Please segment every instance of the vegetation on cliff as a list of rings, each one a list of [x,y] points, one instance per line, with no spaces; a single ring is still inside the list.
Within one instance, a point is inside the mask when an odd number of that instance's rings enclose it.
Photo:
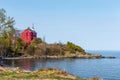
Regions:
[[[37,39],[33,39],[33,40],[24,51],[25,53],[23,54],[27,55],[36,56],[34,55],[43,56],[66,56],[75,55],[82,54],[80,55],[85,55],[86,53],[82,48],[76,45],[71,42],[67,42],[67,44],[63,44],[59,42],[60,43],[48,44],[40,39],[41,38],[35,38]]]

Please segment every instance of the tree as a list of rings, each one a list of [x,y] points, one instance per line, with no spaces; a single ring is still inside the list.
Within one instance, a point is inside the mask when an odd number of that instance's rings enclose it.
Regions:
[[[12,45],[14,56],[18,56],[21,55],[22,51],[23,53],[24,44],[25,44],[21,38],[17,38],[16,41],[17,42],[13,45]]]
[[[32,55],[38,54],[36,55],[41,55],[41,49],[39,48],[40,44],[44,43],[43,42],[41,38],[34,38],[31,42],[29,46],[28,44],[28,46],[25,50],[25,55],[27,53],[28,54],[34,56]]]
[[[31,41],[30,45],[35,47],[39,44],[43,42],[41,38],[35,38]]]
[[[14,36],[15,29],[14,28],[15,21],[13,17],[10,17],[6,15],[6,11],[4,9],[0,9],[0,49],[1,49],[0,53],[3,54],[9,53],[13,50],[11,50],[12,40]]]
[[[10,17],[6,15],[6,11],[4,9],[0,9],[0,35],[1,37],[10,38],[14,36],[15,29],[14,28],[15,21],[13,17]]]

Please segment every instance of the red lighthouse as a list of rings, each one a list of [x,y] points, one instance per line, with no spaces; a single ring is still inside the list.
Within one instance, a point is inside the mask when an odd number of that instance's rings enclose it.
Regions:
[[[26,43],[30,43],[33,39],[37,37],[37,34],[34,29],[33,29],[28,28],[24,30],[21,34],[21,36],[22,40]]]

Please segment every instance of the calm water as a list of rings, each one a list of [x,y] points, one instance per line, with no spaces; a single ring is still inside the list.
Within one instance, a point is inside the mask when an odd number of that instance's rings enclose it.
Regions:
[[[14,67],[20,67],[21,69],[32,70],[37,70],[41,68],[58,68],[66,71],[77,76],[85,78],[84,77],[88,78],[86,77],[99,77],[104,79],[105,80],[120,80],[120,51],[89,51],[87,52],[98,53],[105,55],[106,56],[115,56],[118,58],[114,59],[50,59],[46,60],[34,59],[30,59],[14,60],[4,60],[3,63],[5,66]]]

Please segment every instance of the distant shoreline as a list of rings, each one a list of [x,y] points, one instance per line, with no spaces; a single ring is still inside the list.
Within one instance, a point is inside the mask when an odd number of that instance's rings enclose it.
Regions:
[[[4,57],[1,59],[57,59],[68,58],[81,59],[100,59],[104,58],[113,59],[117,57],[112,56],[108,56],[106,57],[99,54],[93,54],[91,55],[85,55],[71,56],[28,56],[24,57],[26,56],[14,57]]]

